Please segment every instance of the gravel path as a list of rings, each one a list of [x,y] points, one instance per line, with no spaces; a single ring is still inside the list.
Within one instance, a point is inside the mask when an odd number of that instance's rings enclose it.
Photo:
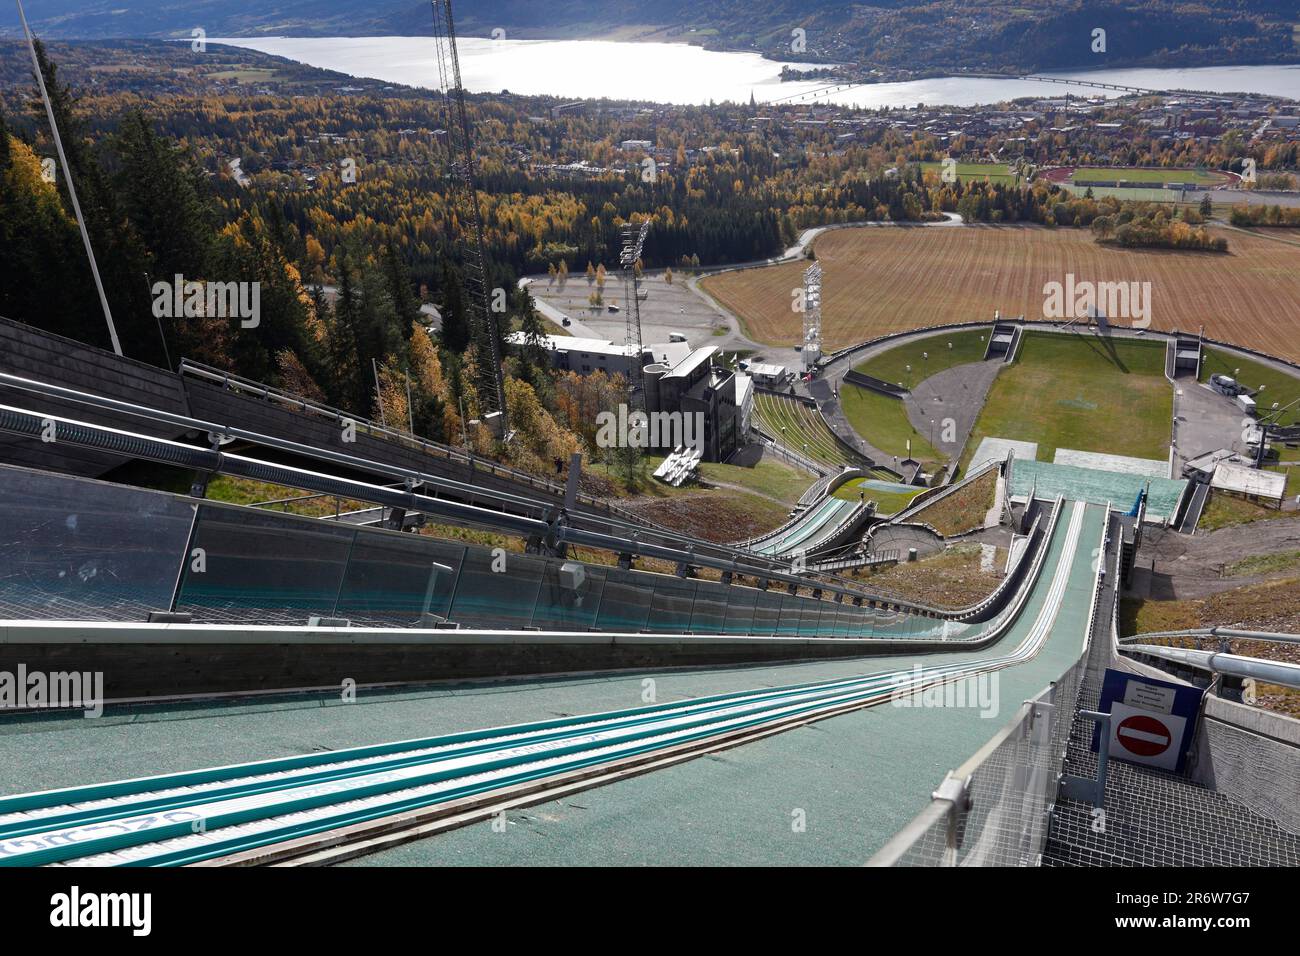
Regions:
[[[1300,551],[1300,520],[1281,518],[1255,522],[1187,536],[1168,530],[1147,530],[1139,556],[1152,556],[1155,562],[1151,598],[1160,600],[1200,598],[1274,578],[1297,574],[1297,568],[1264,574],[1221,577],[1223,567],[1247,557],[1289,551]]]

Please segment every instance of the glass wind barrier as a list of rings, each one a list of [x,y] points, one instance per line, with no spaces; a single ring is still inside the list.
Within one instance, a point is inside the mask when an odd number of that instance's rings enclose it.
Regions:
[[[969,626],[789,593],[501,551],[411,534],[352,527],[318,519],[204,503],[199,509],[174,609],[193,614],[196,621],[303,624],[312,616],[345,618],[359,626],[430,627],[448,624],[481,629],[749,635],[791,637],[877,637],[893,639],[930,638],[963,631]]]
[[[195,502],[167,494],[0,465],[0,618],[10,619],[141,621],[152,611],[169,609],[181,560],[195,514]]]
[[[360,626],[481,628],[882,639],[955,639],[979,633],[973,625],[787,593],[784,588],[762,589],[488,549],[481,546],[192,499],[181,496],[0,466],[0,615],[8,619],[144,621],[152,610],[192,613],[194,622],[303,625],[313,616],[345,618]]]

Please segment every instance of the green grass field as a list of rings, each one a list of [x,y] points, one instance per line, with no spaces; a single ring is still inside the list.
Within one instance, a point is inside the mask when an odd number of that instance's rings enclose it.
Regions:
[[[840,391],[841,408],[851,427],[867,441],[882,451],[902,459],[907,456],[907,440],[911,439],[911,455],[919,462],[937,462],[944,459],[911,424],[902,401],[865,388],[844,384]],[[881,464],[892,465],[892,461]]]
[[[1172,169],[1158,168],[1090,167],[1080,167],[1075,170],[1071,177],[1072,182],[1086,182],[1117,183],[1121,181],[1149,183],[1184,183],[1200,185],[1216,184],[1224,181],[1226,177],[1222,174],[1207,170]]]
[[[1300,378],[1247,358],[1216,351],[1213,347],[1204,349],[1200,380],[1207,383],[1212,374],[1222,374],[1230,376],[1252,391],[1263,388],[1256,396],[1260,417],[1266,415],[1275,401],[1281,408],[1300,399]],[[1279,415],[1277,424],[1290,425],[1300,422],[1300,404]]]
[[[981,361],[987,345],[985,329],[937,334],[909,342],[870,358],[855,366],[855,371],[910,388],[931,376],[957,365]],[[857,433],[876,447],[901,459],[907,455],[907,439],[912,440],[912,456],[919,461],[932,462],[943,461],[943,456],[912,426],[902,402],[859,387],[846,384],[841,387],[841,403],[846,417]]]
[[[1300,464],[1293,464],[1289,465],[1275,465],[1265,466],[1267,470],[1287,475],[1287,482],[1285,492],[1286,498],[1294,498],[1300,494]]]
[[[1166,458],[1172,417],[1172,390],[1163,375],[1164,343],[1035,332],[1025,334],[1017,360],[995,380],[966,448],[961,467],[966,467],[983,437],[991,436],[1039,443],[1038,461],[1052,461],[1058,447],[1152,459]]]
[[[1157,187],[1144,188],[1138,187],[1114,187],[1098,186],[1094,187],[1080,186],[1069,183],[1061,183],[1063,188],[1078,196],[1083,196],[1091,189],[1094,199],[1111,197],[1124,202],[1151,202],[1176,203],[1181,193],[1176,190],[1168,190]],[[1197,203],[1182,203],[1181,205],[1196,207]]]
[[[768,496],[793,505],[815,480],[814,476],[769,455],[751,467],[703,462],[698,467],[701,479],[706,482],[740,486],[759,494]]]
[[[873,357],[854,367],[855,371],[910,388],[932,375],[957,365],[981,361],[987,347],[987,329],[944,333],[912,341]]]
[[[1233,496],[1216,491],[1212,492],[1197,526],[1197,531],[1211,531],[1226,527],[1251,523],[1256,521],[1294,518],[1300,515],[1300,511],[1284,511],[1258,504]]]
[[[1005,163],[958,163],[956,169],[958,180],[963,183],[971,181],[982,182],[986,179],[994,183],[1012,183],[1018,178]],[[925,172],[933,172],[937,175],[941,175],[943,163],[939,162],[923,162],[919,164]]]

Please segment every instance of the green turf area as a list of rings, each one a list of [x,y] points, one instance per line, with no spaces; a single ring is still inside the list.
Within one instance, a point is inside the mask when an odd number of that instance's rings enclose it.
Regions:
[[[1089,182],[1116,183],[1121,181],[1151,183],[1184,183],[1200,185],[1215,184],[1224,181],[1225,176],[1207,170],[1107,167],[1102,168],[1080,167],[1075,170],[1071,178],[1072,183]]]
[[[874,356],[854,367],[854,371],[910,388],[927,378],[954,366],[982,361],[987,347],[987,329],[945,333],[914,340]]]
[[[1224,573],[1229,576],[1248,576],[1285,570],[1300,565],[1300,551],[1290,550],[1275,553],[1256,555],[1231,563],[1224,568]]]
[[[1256,361],[1237,355],[1206,348],[1203,352],[1200,380],[1207,383],[1212,374],[1224,374],[1234,378],[1253,393],[1262,388],[1255,396],[1260,417],[1266,416],[1276,401],[1281,407],[1300,399],[1300,373],[1292,375]],[[1300,423],[1300,403],[1278,416],[1277,424],[1288,425]]]
[[[1216,491],[1212,492],[1197,526],[1197,531],[1211,531],[1226,527],[1250,523],[1255,521],[1293,518],[1300,515],[1300,511],[1282,511],[1276,508],[1268,507]]]
[[[1005,163],[957,163],[956,172],[959,181],[963,183],[973,181],[982,182],[986,179],[994,183],[1008,183],[1013,182],[1018,178]],[[919,164],[925,172],[933,172],[937,175],[942,175],[943,163],[939,162],[923,162]]]
[[[941,456],[911,424],[902,401],[865,388],[850,385],[846,383],[840,389],[840,401],[844,415],[855,432],[880,450],[901,459],[907,456],[907,440],[911,439],[911,455],[918,461],[933,462],[942,460]],[[882,462],[889,466],[893,462]]]
[[[888,491],[868,486],[863,487],[863,483],[871,479],[853,479],[840,486],[834,493],[834,497],[850,501],[857,501],[863,492],[867,501],[875,501],[877,505],[877,514],[892,515],[904,510],[918,494],[926,489],[918,488],[908,491]]]
[[[701,479],[706,482],[740,486],[758,494],[777,499],[793,505],[815,480],[814,476],[800,469],[795,468],[769,455],[752,467],[704,462],[698,466]]]
[[[1077,196],[1084,196],[1090,189],[1095,200],[1110,196],[1123,202],[1155,202],[1176,203],[1182,193],[1178,190],[1168,190],[1157,187],[1110,187],[1102,186],[1090,187],[1080,186],[1069,183],[1057,184]],[[1195,206],[1195,202],[1181,204]]]
[[[1075,335],[1028,331],[1014,363],[996,378],[969,440],[962,464],[964,468],[984,437],[990,436],[1038,443],[1038,461],[1052,462],[1058,447],[1151,459],[1166,458],[1172,418],[1172,390],[1163,375],[1165,351],[1164,343],[1103,337],[1085,333]]]
[[[1294,464],[1289,467],[1285,465],[1278,465],[1266,466],[1268,470],[1288,475],[1285,493],[1286,498],[1293,498],[1300,494],[1300,464]]]

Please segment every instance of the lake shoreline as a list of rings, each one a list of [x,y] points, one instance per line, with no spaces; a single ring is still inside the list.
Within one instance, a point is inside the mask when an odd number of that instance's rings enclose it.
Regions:
[[[471,93],[497,93],[701,106],[709,102],[764,103],[809,95],[833,82],[825,79],[781,81],[782,68],[825,69],[829,63],[775,61],[755,52],[719,52],[688,42],[647,39],[632,40],[516,38],[496,40],[467,36],[459,39],[465,88]],[[386,36],[378,37],[209,37],[210,43],[250,49],[351,76],[421,88],[436,88],[431,36]],[[876,109],[927,106],[976,107],[1032,97],[1093,96],[1117,97],[1122,92],[988,74],[958,74],[866,83],[817,99],[818,103]],[[1228,95],[1234,93],[1293,99],[1300,88],[1300,63],[1179,68],[1141,67],[1043,72],[1043,76],[1161,90]]]

